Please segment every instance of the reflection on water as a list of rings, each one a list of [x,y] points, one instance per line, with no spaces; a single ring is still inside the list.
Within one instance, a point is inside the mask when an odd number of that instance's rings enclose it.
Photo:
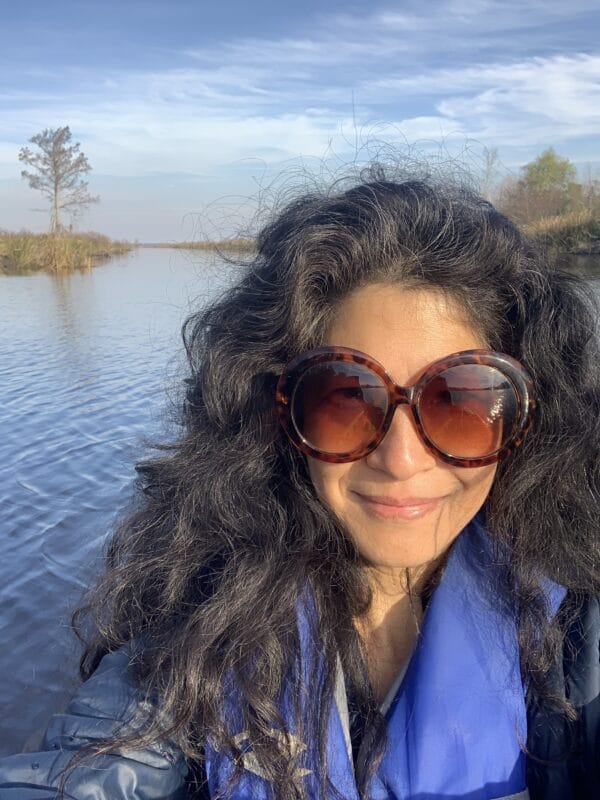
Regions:
[[[105,537],[131,496],[134,460],[142,453],[142,437],[161,437],[168,433],[164,411],[175,396],[181,363],[180,325],[190,310],[221,290],[231,278],[233,268],[223,268],[210,256],[147,248],[90,271],[57,277],[44,274],[0,278],[0,515],[3,544],[0,577],[0,754],[34,748],[51,713],[61,707],[76,681],[78,651],[68,628],[69,611],[76,605],[91,575],[98,570]]]
[[[152,249],[141,250],[93,270],[61,277],[45,275],[0,278],[0,515],[3,544],[0,577],[0,754],[35,748],[51,713],[61,708],[76,683],[77,649],[68,628],[68,617],[93,573],[99,570],[105,537],[131,496],[134,462],[142,453],[142,438],[169,435],[163,411],[176,396],[181,364],[180,325],[189,311],[220,291],[232,278],[233,268],[222,268],[210,256]]]

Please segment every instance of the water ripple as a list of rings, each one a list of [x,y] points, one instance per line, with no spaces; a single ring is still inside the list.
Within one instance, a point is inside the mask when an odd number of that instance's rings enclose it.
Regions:
[[[3,555],[0,568],[0,754],[35,748],[51,714],[60,708],[76,683],[78,649],[69,628],[69,617],[92,577],[100,571],[106,538],[131,496],[135,462],[143,453],[143,439],[162,437],[182,361],[180,327],[191,306],[191,298],[221,291],[228,277],[208,261],[177,252],[146,250],[86,273],[56,278],[46,275],[0,278],[0,517],[2,521]]]

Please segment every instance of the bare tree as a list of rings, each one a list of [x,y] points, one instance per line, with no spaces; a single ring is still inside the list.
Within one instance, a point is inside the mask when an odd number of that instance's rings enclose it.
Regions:
[[[497,147],[489,148],[484,146],[482,155],[483,161],[481,183],[481,193],[490,203],[493,199],[494,192],[497,188],[497,176],[500,166],[500,161]]]
[[[58,233],[63,227],[61,221],[61,212],[66,211],[73,219],[89,205],[99,201],[99,197],[89,195],[88,184],[82,177],[91,171],[91,167],[86,156],[81,152],[79,143],[71,144],[71,133],[68,125],[54,129],[46,129],[28,140],[39,149],[36,153],[28,147],[22,148],[19,153],[19,160],[30,167],[32,171],[23,170],[20,175],[27,180],[31,188],[41,191],[50,203],[51,227],[52,233]]]
[[[585,209],[597,218],[600,217],[600,171],[596,165],[593,165],[588,162],[582,169],[582,189],[584,205]]]

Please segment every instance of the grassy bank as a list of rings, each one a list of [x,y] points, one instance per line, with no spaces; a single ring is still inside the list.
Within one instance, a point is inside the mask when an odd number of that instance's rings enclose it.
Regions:
[[[524,226],[526,232],[533,236],[558,254],[575,254],[579,255],[594,254],[600,254],[600,219],[595,217],[589,212],[582,211],[568,213],[557,216],[543,218]]]
[[[103,260],[130,250],[132,246],[126,242],[114,241],[103,235],[94,233],[77,234],[63,233],[55,235],[49,234],[35,234],[28,232],[13,233],[0,231],[0,273],[11,274],[23,274],[43,270],[56,273],[91,267]]]

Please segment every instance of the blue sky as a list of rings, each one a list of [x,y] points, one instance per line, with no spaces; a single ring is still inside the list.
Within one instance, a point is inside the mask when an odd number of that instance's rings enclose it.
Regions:
[[[600,7],[597,0],[528,0],[415,0],[375,3],[258,0],[254,2],[222,0],[34,0],[19,4],[3,3],[0,13],[0,228],[44,230],[48,216],[32,211],[44,203],[20,178],[19,148],[41,129],[68,124],[91,162],[90,190],[102,198],[81,220],[80,227],[143,241],[173,240],[233,233],[268,194],[273,181],[295,180],[303,169],[332,172],[377,150],[382,141],[407,154],[462,159],[472,171],[480,167],[485,148],[497,148],[501,163],[497,176],[517,169],[550,145],[581,167],[600,169]]]

